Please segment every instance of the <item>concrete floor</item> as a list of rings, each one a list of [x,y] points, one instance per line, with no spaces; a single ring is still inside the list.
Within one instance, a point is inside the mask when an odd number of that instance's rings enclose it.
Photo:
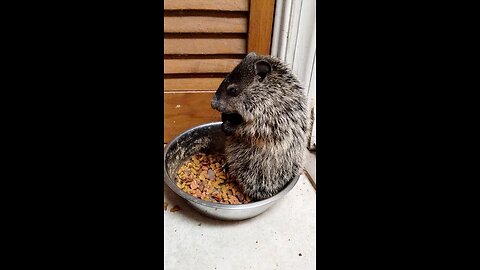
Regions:
[[[306,176],[302,175],[295,187],[282,199],[261,215],[249,220],[230,222],[216,220],[200,215],[165,185],[164,201],[168,203],[168,209],[164,213],[164,247],[165,252],[164,266],[166,270],[188,270],[192,269],[209,270],[235,270],[239,269],[272,270],[308,270],[316,268],[316,232],[315,228],[316,204],[316,191],[312,184]],[[175,212],[169,212],[174,205],[180,206],[182,210]]]

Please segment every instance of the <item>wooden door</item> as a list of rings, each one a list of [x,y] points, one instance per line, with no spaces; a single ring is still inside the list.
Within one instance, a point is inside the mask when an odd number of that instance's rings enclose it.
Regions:
[[[255,52],[263,55],[270,54],[270,50],[275,0],[164,0],[164,143],[168,143],[173,137],[194,126],[204,123],[220,121],[220,113],[210,108],[210,101],[224,77],[235,67],[248,52]]]

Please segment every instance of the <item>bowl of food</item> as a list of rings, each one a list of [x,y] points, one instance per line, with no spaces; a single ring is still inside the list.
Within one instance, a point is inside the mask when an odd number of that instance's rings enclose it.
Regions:
[[[269,198],[258,201],[253,201],[241,192],[233,177],[228,174],[228,170],[225,165],[224,151],[225,135],[221,128],[222,122],[214,122],[194,127],[182,133],[169,142],[164,149],[164,181],[173,192],[185,200],[196,210],[205,215],[216,219],[227,220],[242,220],[254,217],[264,212],[287,194],[298,182],[299,176],[290,181],[279,193]]]

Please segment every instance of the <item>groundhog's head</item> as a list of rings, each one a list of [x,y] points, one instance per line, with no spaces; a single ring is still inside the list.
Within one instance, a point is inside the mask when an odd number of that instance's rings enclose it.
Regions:
[[[265,92],[272,80],[272,67],[279,65],[278,61],[266,56],[258,56],[253,52],[247,55],[239,64],[223,81],[216,92],[211,102],[211,106],[222,113],[223,130],[228,134],[232,134],[240,124],[253,120],[255,116],[255,108],[258,104],[260,96],[256,92],[261,91]]]

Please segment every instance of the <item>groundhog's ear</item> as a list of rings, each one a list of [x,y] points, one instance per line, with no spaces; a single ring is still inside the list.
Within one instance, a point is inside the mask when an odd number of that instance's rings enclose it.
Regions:
[[[245,57],[256,57],[257,56],[255,52],[251,52]]]
[[[261,60],[255,63],[255,68],[256,74],[260,77],[260,81],[264,81],[263,80],[271,71],[271,65],[267,61]]]

